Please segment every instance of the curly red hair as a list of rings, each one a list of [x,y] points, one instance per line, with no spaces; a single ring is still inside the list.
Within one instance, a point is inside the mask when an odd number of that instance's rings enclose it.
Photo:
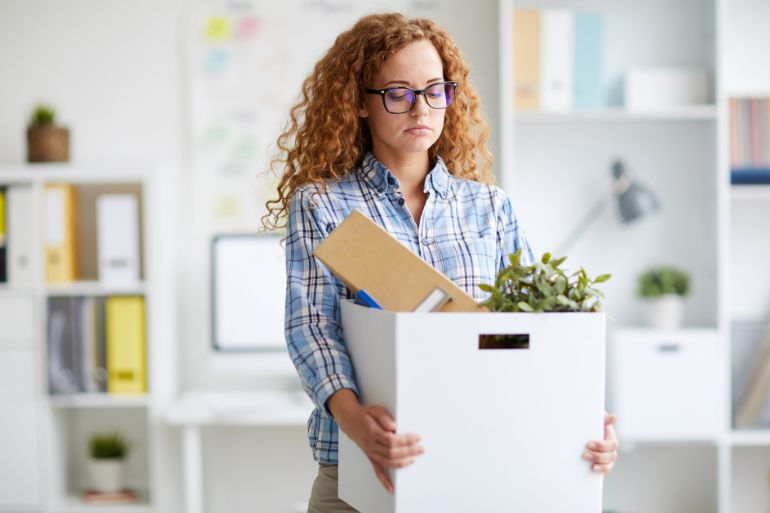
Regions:
[[[291,108],[287,127],[277,140],[278,154],[270,164],[271,171],[281,166],[283,172],[277,187],[278,197],[266,202],[267,213],[261,219],[267,230],[284,228],[292,193],[300,186],[313,182],[325,192],[327,180],[341,178],[356,169],[371,146],[370,134],[365,122],[358,114],[363,101],[363,90],[389,56],[416,41],[429,40],[436,49],[443,63],[445,78],[459,82],[458,92],[451,108],[447,109],[442,134],[428,152],[432,162],[439,154],[452,175],[485,183],[495,183],[491,170],[492,156],[487,147],[489,128],[480,113],[480,100],[469,80],[469,70],[459,50],[447,32],[428,19],[409,19],[398,13],[389,13],[364,16],[350,29],[340,34],[303,83],[300,100]]]

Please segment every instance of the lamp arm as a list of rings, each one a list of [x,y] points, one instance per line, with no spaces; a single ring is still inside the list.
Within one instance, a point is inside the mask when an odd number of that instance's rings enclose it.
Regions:
[[[609,193],[603,194],[587,212],[557,247],[554,256],[559,257],[564,256],[565,254],[590,226],[591,226],[604,210],[609,202],[614,197],[612,189]]]

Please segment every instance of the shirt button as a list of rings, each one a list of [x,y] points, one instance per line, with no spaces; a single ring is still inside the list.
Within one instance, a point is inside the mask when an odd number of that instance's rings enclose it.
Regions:
[[[398,201],[399,206],[403,206],[405,203],[405,199],[403,198],[399,198]]]
[[[432,243],[432,239],[422,239],[421,242],[422,245],[427,246],[431,244]]]

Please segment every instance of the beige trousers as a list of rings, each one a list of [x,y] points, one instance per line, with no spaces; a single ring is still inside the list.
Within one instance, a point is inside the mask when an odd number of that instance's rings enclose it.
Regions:
[[[313,485],[308,507],[308,513],[360,513],[338,497],[338,465],[332,465],[320,464],[318,474]]]

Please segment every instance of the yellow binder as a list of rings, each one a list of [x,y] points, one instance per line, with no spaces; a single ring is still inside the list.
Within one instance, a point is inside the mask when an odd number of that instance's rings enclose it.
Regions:
[[[514,14],[513,42],[514,96],[514,109],[519,110],[535,110],[539,108],[540,60],[541,14],[539,10],[531,9],[515,9]]]
[[[105,307],[106,323],[106,339],[108,384],[107,389],[109,393],[120,394],[144,393],[147,389],[146,380],[146,352],[145,309],[144,298],[139,296],[116,296],[107,298]]]
[[[75,186],[66,184],[46,184],[45,189],[46,225],[45,244],[47,282],[67,282],[77,280],[77,260],[75,235],[76,205]]]

